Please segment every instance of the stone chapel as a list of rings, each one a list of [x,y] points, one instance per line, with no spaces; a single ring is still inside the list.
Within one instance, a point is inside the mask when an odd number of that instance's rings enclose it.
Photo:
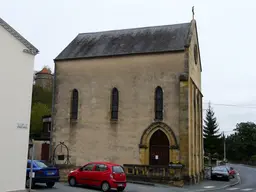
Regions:
[[[196,22],[193,18],[192,22],[169,25],[138,28],[78,34],[70,44],[55,58],[54,98],[54,112],[52,117],[53,125],[52,141],[54,146],[63,141],[69,147],[71,164],[81,165],[91,161],[110,161],[122,164],[133,164],[166,165],[171,162],[182,162],[186,168],[186,175],[195,180],[200,178],[204,167],[203,162],[202,108],[201,74],[202,70]]]

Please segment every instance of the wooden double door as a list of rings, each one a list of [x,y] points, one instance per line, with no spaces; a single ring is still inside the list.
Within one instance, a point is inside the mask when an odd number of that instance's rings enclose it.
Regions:
[[[159,130],[158,130],[151,136],[150,143],[150,161],[150,165],[167,165],[170,163],[169,154],[169,141],[166,135],[163,131]]]

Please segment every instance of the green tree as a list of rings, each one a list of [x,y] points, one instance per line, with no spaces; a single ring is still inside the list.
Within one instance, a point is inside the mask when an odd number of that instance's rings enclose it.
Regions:
[[[32,107],[31,114],[31,120],[30,133],[34,135],[35,136],[39,136],[42,130],[42,116],[47,115],[49,115],[51,112],[50,108],[45,104],[43,103],[37,102],[39,103],[34,103]]]
[[[210,104],[209,104],[208,108],[206,111],[206,117],[204,121],[203,135],[204,137],[204,148],[205,152],[211,156],[213,156],[221,150],[221,144],[222,142],[221,135],[219,132],[219,130],[217,120],[215,116],[215,114]]]
[[[31,113],[30,132],[31,135],[34,136],[39,136],[42,130],[43,126],[42,120],[42,116],[51,114],[52,102],[52,91],[41,87],[36,85],[33,85]]]
[[[256,148],[256,124],[252,122],[242,122],[237,124],[235,130],[234,128],[235,133],[228,136],[226,140],[227,148],[227,155],[228,159],[238,161],[245,161],[247,162],[253,159],[255,154]]]
[[[45,104],[50,108],[51,108],[52,104],[52,91],[47,89],[45,89],[39,86],[35,85],[33,85],[32,100],[32,106],[37,103],[39,102]]]

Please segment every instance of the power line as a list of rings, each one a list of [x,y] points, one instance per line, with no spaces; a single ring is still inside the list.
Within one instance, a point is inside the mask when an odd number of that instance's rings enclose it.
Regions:
[[[235,104],[225,104],[221,103],[223,104],[217,103],[210,103],[211,105],[216,106],[231,107],[246,108],[256,109],[256,104],[243,105]],[[210,104],[205,102],[202,104],[206,105]]]

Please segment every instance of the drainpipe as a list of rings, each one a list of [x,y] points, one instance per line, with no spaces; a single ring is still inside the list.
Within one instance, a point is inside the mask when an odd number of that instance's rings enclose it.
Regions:
[[[55,92],[56,88],[55,90],[56,82],[56,65],[55,63],[54,70],[54,74],[52,86],[52,102],[51,117],[51,124],[50,139],[49,154],[50,159],[50,163],[53,163],[53,145],[52,141],[53,131],[54,117],[53,113],[54,115],[55,101]]]

